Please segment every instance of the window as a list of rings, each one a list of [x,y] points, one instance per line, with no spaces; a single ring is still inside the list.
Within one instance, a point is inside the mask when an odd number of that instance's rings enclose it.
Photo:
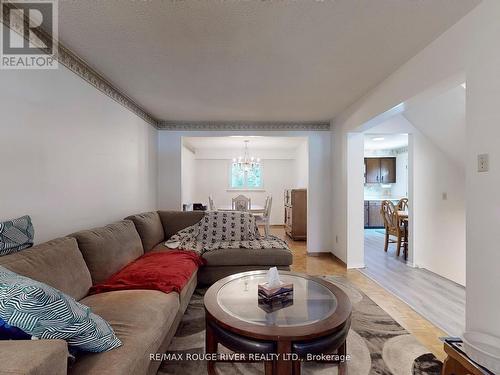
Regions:
[[[263,187],[262,180],[262,164],[259,164],[247,170],[241,167],[236,164],[231,163],[231,176],[230,187],[233,189],[259,189]]]

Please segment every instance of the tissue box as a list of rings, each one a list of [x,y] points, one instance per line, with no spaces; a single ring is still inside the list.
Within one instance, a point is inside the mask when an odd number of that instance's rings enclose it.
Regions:
[[[259,295],[258,300],[258,306],[267,313],[271,313],[289,306],[293,305],[293,295],[290,291],[290,293],[281,294],[274,298],[270,299],[264,298]]]
[[[269,287],[267,282],[258,285],[258,294],[259,298],[270,299],[281,298],[285,297],[289,298],[293,297],[293,283],[282,283],[277,287]]]

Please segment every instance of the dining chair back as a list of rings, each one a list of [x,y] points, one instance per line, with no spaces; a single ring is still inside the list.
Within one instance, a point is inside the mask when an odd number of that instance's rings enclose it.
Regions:
[[[399,211],[407,211],[408,209],[408,198],[404,198],[400,199],[397,205],[398,212]]]
[[[261,221],[264,225],[265,234],[266,238],[270,233],[270,220],[272,204],[272,196],[270,195],[266,197],[266,198],[263,215],[262,214]]]
[[[251,199],[243,195],[238,195],[237,197],[233,198],[232,199],[232,209],[236,211],[249,211],[251,207]]]
[[[208,197],[209,203],[209,210],[212,211],[216,211],[217,209],[214,202],[213,198],[211,195]]]
[[[402,224],[398,214],[399,202],[397,207],[390,201],[386,200],[382,202],[382,203],[380,212],[383,218],[385,230],[385,238],[384,251],[387,252],[389,243],[396,243],[397,249],[397,256],[401,255],[400,254],[400,250],[402,245],[406,248],[407,244],[406,245],[407,237],[406,232],[407,228]],[[404,252],[405,260],[407,257],[407,251]],[[396,237],[396,240],[391,239],[390,236]]]
[[[385,228],[394,229],[397,227],[397,209],[393,203],[390,201],[386,200],[382,202],[381,209],[381,214],[383,218]]]

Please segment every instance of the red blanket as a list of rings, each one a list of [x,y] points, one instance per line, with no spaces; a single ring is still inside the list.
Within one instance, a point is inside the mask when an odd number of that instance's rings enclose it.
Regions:
[[[167,293],[174,291],[179,293],[199,266],[203,265],[205,261],[197,253],[186,251],[168,251],[164,252],[154,252],[145,254],[116,273],[103,283],[97,284],[90,289],[89,294],[96,294],[110,291],[140,289],[158,290]]]

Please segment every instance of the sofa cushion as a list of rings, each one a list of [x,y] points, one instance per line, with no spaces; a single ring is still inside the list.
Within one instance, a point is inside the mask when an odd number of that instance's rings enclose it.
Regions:
[[[90,273],[74,238],[66,237],[49,241],[24,250],[20,252],[0,257],[0,265],[16,273],[33,279],[51,286],[78,300],[87,295],[89,289],[92,285]]]
[[[171,251],[167,252],[152,252],[145,254],[122,269],[104,282],[94,285],[90,290],[89,294],[94,294],[113,291],[138,289],[143,290],[158,290],[168,294],[173,291],[180,293],[198,267],[204,264],[204,260],[197,254],[193,252],[183,251]]]
[[[97,355],[87,354],[79,358],[70,370],[69,374],[102,375],[131,374],[146,374],[150,364],[149,353],[156,353],[169,331],[179,309],[179,295],[175,293],[166,294],[158,291],[146,290],[130,290],[128,291],[117,291],[93,295],[85,298],[81,302],[86,304],[109,322],[122,342],[121,347],[109,352],[101,353]]]
[[[134,224],[142,242],[144,252],[148,252],[155,246],[161,242],[163,242],[165,238],[165,235],[162,223],[158,212],[149,212],[130,216],[125,219],[131,220]]]
[[[4,375],[41,375],[45,374],[56,375],[67,375],[68,351],[66,342],[62,340],[36,340],[0,341],[0,373]]]
[[[287,249],[249,249],[239,248],[237,249],[222,249],[206,252],[201,256],[207,261],[207,266],[241,266],[251,265],[274,266],[287,266],[292,264],[293,259],[291,251]]]
[[[219,266],[203,267],[199,269],[197,276],[198,284],[203,285],[211,285],[217,281],[225,277],[238,273],[259,270],[266,270],[271,266],[253,265],[245,265],[243,266]],[[277,266],[278,270],[290,271],[290,266]]]
[[[20,329],[30,335],[42,339],[64,339],[68,344],[80,350],[94,352],[101,352],[113,349],[121,345],[120,341],[115,335],[109,324],[99,316],[95,314],[86,306],[76,301],[69,296],[50,286],[24,276],[19,275],[3,267],[0,267],[0,315],[5,322]]]
[[[129,263],[140,257],[144,253],[141,240],[133,222],[129,220],[123,220],[106,226],[78,232],[71,235],[77,239],[79,247],[88,266],[94,284],[101,282],[105,280]]]
[[[202,211],[191,211],[187,212],[177,211],[158,211],[159,215],[161,219],[164,230],[165,240],[169,239],[171,236],[181,230],[197,223],[204,217],[205,213]]]

